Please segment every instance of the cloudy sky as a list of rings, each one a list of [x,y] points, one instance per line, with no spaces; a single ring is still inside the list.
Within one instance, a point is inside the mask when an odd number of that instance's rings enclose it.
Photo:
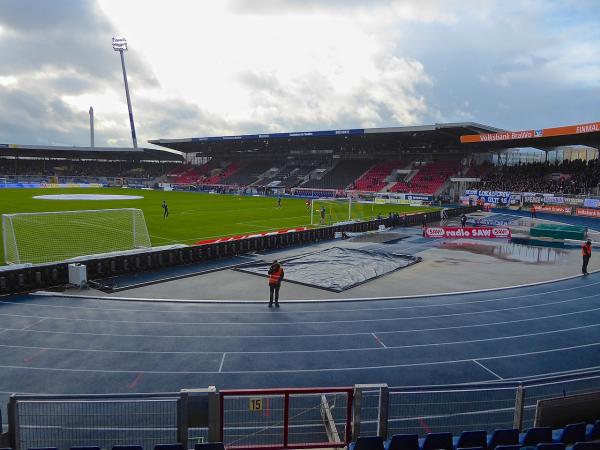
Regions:
[[[600,9],[596,0],[107,0],[0,0],[0,143],[83,145],[89,144],[88,108],[94,106],[96,122],[96,145],[127,146],[131,143],[119,57],[111,48],[111,36],[124,35],[130,44],[126,60],[139,143],[144,144],[149,139],[266,132],[424,124],[439,122],[473,121],[509,129],[527,129],[600,120]]]

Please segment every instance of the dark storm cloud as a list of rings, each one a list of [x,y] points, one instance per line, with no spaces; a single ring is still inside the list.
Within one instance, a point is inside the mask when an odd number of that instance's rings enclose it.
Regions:
[[[46,71],[54,69],[75,71],[82,77],[91,79],[100,84],[112,82],[120,77],[120,67],[111,46],[111,39],[115,31],[111,24],[96,7],[95,2],[75,0],[20,0],[15,2],[9,1],[0,2],[0,26],[6,30],[0,41],[0,53],[2,57],[0,68],[0,75],[18,75],[35,71]],[[128,71],[145,84],[156,84],[156,79],[135,54],[129,54],[128,59]]]
[[[87,130],[86,117],[75,112],[59,98],[54,96],[44,97],[21,89],[8,89],[0,86],[0,143],[13,143],[32,144],[39,143],[71,145],[75,142],[83,144]]]
[[[2,57],[0,76],[16,78],[16,83],[7,87],[0,86],[0,142],[17,143],[45,143],[73,145],[85,145],[89,142],[87,111],[75,111],[59,97],[64,96],[121,89],[122,77],[119,59],[111,47],[111,40],[116,31],[112,25],[92,1],[66,0],[20,0],[0,2],[0,53]],[[127,56],[128,75],[135,80],[137,88],[157,86],[158,82],[153,74],[135,52],[130,52]],[[129,130],[125,126],[103,134],[99,129],[98,145],[107,145],[109,139],[126,139]]]

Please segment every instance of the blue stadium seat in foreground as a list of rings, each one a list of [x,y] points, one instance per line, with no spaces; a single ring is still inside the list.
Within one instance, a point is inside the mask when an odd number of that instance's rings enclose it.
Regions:
[[[568,424],[565,428],[561,429],[553,430],[553,442],[557,443],[572,444],[578,442],[582,442],[586,440],[586,423],[582,422],[580,423],[572,424]]]
[[[71,447],[70,450],[101,450],[100,447],[96,446],[74,446],[76,447]]]
[[[113,445],[112,450],[143,450],[143,447],[138,445],[119,445],[118,446],[114,446]]]
[[[600,450],[600,441],[596,441],[594,442],[580,442],[575,444],[572,448],[572,450]]]
[[[380,436],[371,436],[367,437],[360,437],[354,442],[350,443],[349,450],[383,450],[383,438]]]
[[[455,448],[487,447],[487,435],[486,431],[466,431],[461,433],[461,435],[457,437],[454,437],[453,442]]]
[[[589,427],[586,432],[586,436],[587,440],[596,440],[600,439],[600,420],[596,420],[594,424]]]
[[[519,429],[496,429],[493,433],[489,440],[487,445],[488,449],[492,450],[499,446],[515,445],[519,444]]]
[[[184,450],[184,448],[182,444],[178,443],[174,444],[159,444],[154,446],[154,450]]]
[[[486,447],[481,447],[481,446],[479,447],[460,447],[455,450],[486,450]]]
[[[541,443],[536,446],[536,450],[565,450],[567,446],[563,443]]]
[[[501,445],[497,446],[494,448],[488,448],[488,450],[519,450],[521,449],[521,445],[519,444],[516,444],[512,445]]]
[[[552,443],[552,428],[548,427],[531,427],[525,434],[521,436],[520,442],[522,446],[535,446],[541,443]]]
[[[224,450],[224,446],[222,442],[215,442],[213,443],[199,443],[195,444],[194,450]]]
[[[36,448],[30,448],[27,450],[59,450],[55,447],[38,447]]]
[[[453,450],[452,433],[428,433],[422,443],[421,450]]]
[[[385,443],[385,450],[419,450],[419,440],[417,434],[397,434],[393,435],[391,439]]]

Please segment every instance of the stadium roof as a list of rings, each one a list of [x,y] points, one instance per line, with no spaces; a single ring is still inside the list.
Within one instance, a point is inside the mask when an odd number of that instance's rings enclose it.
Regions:
[[[600,148],[600,122],[593,122],[591,123],[533,130],[511,131],[505,131],[490,133],[483,133],[460,136],[461,143],[468,147],[485,150],[526,147],[532,147],[547,151],[559,146],[580,145],[586,145],[592,147]]]
[[[102,147],[51,146],[39,145],[0,144],[0,157],[17,157],[22,158],[26,157],[37,158],[65,158],[123,160],[141,160],[164,161],[183,161],[183,156],[179,153],[163,149],[138,148]]]
[[[153,144],[162,146],[186,153],[196,152],[209,154],[234,148],[240,150],[249,150],[261,145],[285,145],[289,143],[311,143],[322,146],[338,144],[348,140],[359,142],[364,142],[368,139],[371,143],[385,142],[399,144],[403,149],[420,148],[431,145],[442,147],[460,148],[460,136],[475,133],[492,133],[504,130],[489,126],[471,122],[463,123],[449,123],[418,126],[375,128],[342,129],[319,131],[308,131],[284,133],[269,133],[207,137],[198,137],[178,139],[158,139],[148,141]]]

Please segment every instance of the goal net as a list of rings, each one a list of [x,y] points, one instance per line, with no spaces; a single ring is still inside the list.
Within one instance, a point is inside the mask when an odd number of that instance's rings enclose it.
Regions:
[[[373,215],[373,209],[371,204],[367,204],[354,198],[320,198],[312,200],[311,205],[311,225],[329,225],[356,220],[369,220]]]
[[[2,214],[2,228],[5,260],[7,264],[54,262],[80,256],[151,247],[150,239],[142,210],[131,208],[118,209],[90,210],[30,213]]]

